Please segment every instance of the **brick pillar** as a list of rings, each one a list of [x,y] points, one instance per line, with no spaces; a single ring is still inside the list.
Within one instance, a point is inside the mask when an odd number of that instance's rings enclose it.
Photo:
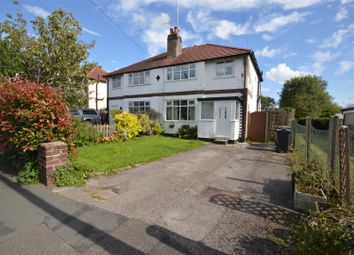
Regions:
[[[48,143],[44,143],[40,144],[39,149],[40,176],[40,182],[47,186],[54,186],[51,176],[54,171],[56,167],[61,166],[67,163],[68,153],[67,145],[62,142],[52,142]]]

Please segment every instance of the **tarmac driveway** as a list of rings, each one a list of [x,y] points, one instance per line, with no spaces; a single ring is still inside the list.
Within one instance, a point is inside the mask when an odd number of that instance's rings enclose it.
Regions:
[[[243,144],[228,146],[211,144],[204,147],[170,157],[159,161],[136,167],[113,176],[96,177],[89,180],[84,188],[59,188],[54,191],[73,199],[134,219],[141,221],[174,234],[178,247],[179,240],[189,240],[194,243],[198,243],[213,250],[228,254],[273,254],[277,252],[277,246],[264,237],[271,235],[278,235],[283,233],[289,217],[293,215],[291,209],[291,193],[290,174],[283,154],[279,154],[261,147]],[[188,248],[188,243],[183,242],[179,244],[188,253],[193,253],[193,247]]]

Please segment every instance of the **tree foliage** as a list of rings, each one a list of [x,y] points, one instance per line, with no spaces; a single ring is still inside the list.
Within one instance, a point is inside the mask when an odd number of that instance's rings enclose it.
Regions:
[[[287,81],[284,85],[282,91],[280,95],[280,107],[285,108],[296,108],[296,117],[300,119],[308,117],[315,118],[327,118],[336,113],[339,112],[339,108],[333,101],[333,99],[326,90],[327,86],[327,82],[316,76],[309,75],[307,76],[293,78]]]
[[[275,107],[276,105],[276,103],[274,99],[270,97],[264,96],[260,96],[261,104],[262,111],[263,110],[270,109]]]
[[[56,141],[62,141],[66,143],[70,146],[72,145],[72,132],[73,134],[71,119],[70,115],[61,95],[53,90],[50,86],[19,80],[14,82],[9,80],[0,83],[0,143],[5,145],[8,150],[15,151],[21,153],[37,151],[40,143]]]
[[[95,43],[85,43],[79,39],[82,30],[80,24],[75,19],[71,13],[67,13],[61,9],[53,11],[47,18],[37,17],[32,21],[33,35],[29,35],[26,22],[19,10],[16,17],[8,15],[6,19],[0,23],[0,47],[1,51],[0,56],[0,79],[7,77],[13,77],[18,73],[23,79],[27,79],[38,83],[47,84],[62,92],[66,103],[71,107],[84,106],[87,101],[87,73],[95,65],[87,61],[89,54],[89,50]]]

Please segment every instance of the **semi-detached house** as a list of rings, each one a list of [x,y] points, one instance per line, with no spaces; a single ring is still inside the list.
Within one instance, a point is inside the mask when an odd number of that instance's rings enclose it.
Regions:
[[[146,111],[153,109],[161,114],[161,121],[166,133],[173,134],[183,125],[198,126],[198,137],[212,139],[222,138],[230,141],[243,140],[247,137],[247,115],[260,109],[260,85],[262,81],[262,75],[253,51],[248,49],[210,44],[182,48],[182,40],[179,29],[175,27],[170,29],[170,33],[167,38],[167,52],[158,55],[109,73],[104,76],[108,81],[108,111],[119,109],[131,112]]]

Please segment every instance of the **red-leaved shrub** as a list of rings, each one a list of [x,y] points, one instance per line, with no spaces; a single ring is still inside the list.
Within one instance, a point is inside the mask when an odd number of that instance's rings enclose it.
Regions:
[[[15,81],[7,80],[0,84],[0,143],[5,144],[8,149],[24,152],[37,151],[39,143],[55,141],[62,141],[66,143],[70,146],[72,143],[72,136],[73,130],[70,115],[61,95],[53,90],[50,86],[22,80]]]

